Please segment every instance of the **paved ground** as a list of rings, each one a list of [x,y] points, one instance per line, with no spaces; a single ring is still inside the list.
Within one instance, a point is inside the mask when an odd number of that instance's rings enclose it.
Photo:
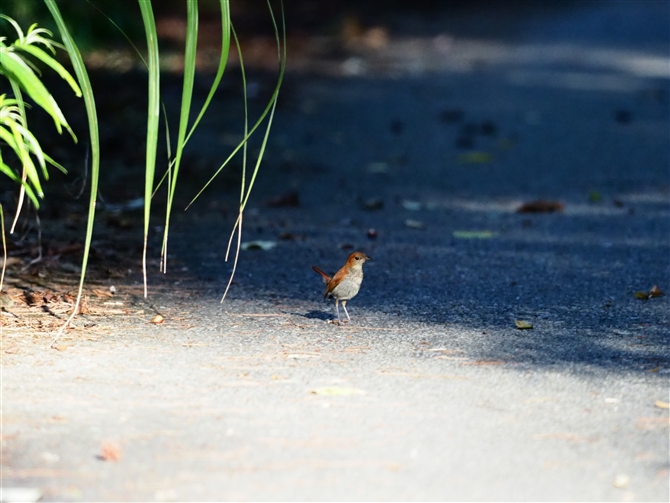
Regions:
[[[393,37],[379,50],[322,63],[332,76],[289,74],[265,166],[246,219],[244,240],[275,240],[275,249],[244,252],[228,301],[218,304],[230,267],[221,263],[236,196],[220,182],[200,205],[177,219],[171,242],[176,265],[165,280],[156,278],[150,303],[139,299],[137,286],[118,284],[122,316],[89,316],[59,342],[61,350],[45,350],[50,335],[3,328],[3,487],[38,488],[46,501],[169,500],[522,500],[669,501],[669,297],[636,300],[635,291],[670,290],[670,152],[667,3],[584,4],[525,17],[493,36]],[[360,295],[349,303],[352,324],[340,327],[330,323],[334,306],[321,302],[322,284],[311,265],[332,271],[341,266],[352,246],[372,255]],[[206,126],[193,151],[206,158],[225,152],[228,132],[217,117]],[[522,203],[537,199],[562,202],[563,212],[536,214],[515,212]],[[266,200],[292,190],[299,192],[300,207],[267,207]],[[162,326],[149,324],[156,310],[166,318]],[[532,323],[531,330],[515,329],[515,319]],[[482,14],[495,27],[496,13]],[[82,325],[86,320],[98,323],[88,331]]]

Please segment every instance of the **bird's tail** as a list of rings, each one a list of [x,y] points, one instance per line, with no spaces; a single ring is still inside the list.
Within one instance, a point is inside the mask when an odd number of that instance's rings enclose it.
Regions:
[[[331,280],[331,276],[328,275],[323,271],[322,270],[315,266],[313,266],[312,269],[322,277],[324,282],[327,283]]]

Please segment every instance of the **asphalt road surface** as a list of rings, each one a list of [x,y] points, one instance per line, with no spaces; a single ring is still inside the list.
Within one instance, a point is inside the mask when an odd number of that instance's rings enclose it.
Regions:
[[[668,5],[664,2],[582,3],[525,16],[509,13],[495,33],[497,12],[439,12],[424,26],[429,35],[398,34],[344,58],[319,61],[320,75],[296,67],[288,74],[265,162],[245,220],[244,241],[271,241],[273,249],[243,251],[229,299],[219,304],[231,266],[222,262],[237,196],[222,182],[209,190],[202,205],[177,216],[170,244],[175,265],[144,302],[136,285],[116,283],[119,315],[86,315],[49,351],[50,334],[6,326],[3,330],[2,379],[2,500],[13,499],[7,488],[36,489],[45,501],[341,500],[492,500],[669,501],[670,310],[668,296],[637,299],[655,285],[670,295],[670,166]],[[360,294],[347,304],[352,323],[334,325],[334,304],[322,302],[323,284],[312,265],[333,273],[356,248],[370,255]],[[191,150],[203,156],[223,156],[228,148],[220,118],[207,119]],[[267,206],[267,200],[296,191],[300,206]],[[556,212],[518,213],[522,204],[538,200]],[[489,37],[477,31],[481,20],[494,31]],[[157,311],[166,319],[161,325],[149,323]]]

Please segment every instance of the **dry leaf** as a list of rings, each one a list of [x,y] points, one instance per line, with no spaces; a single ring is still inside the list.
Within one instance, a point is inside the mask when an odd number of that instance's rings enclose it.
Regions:
[[[498,233],[486,230],[482,231],[455,231],[452,233],[455,238],[460,239],[487,239],[495,237],[499,234]]]
[[[156,325],[161,324],[164,322],[164,318],[159,314],[158,314],[152,319],[151,323],[156,324]]]
[[[362,395],[366,393],[362,390],[353,388],[349,388],[336,386],[327,386],[310,390],[310,393],[322,396],[339,396]]]
[[[268,251],[276,246],[276,242],[272,241],[257,240],[255,241],[245,242],[240,245],[243,250],[259,250]]]
[[[515,320],[515,324],[516,328],[521,330],[526,329],[531,329],[534,327],[533,326],[530,322],[522,320]]]
[[[646,292],[640,291],[636,291],[634,294],[635,298],[641,300],[648,300],[649,296],[650,295]]]
[[[470,152],[459,155],[458,159],[460,163],[465,164],[481,164],[490,163],[492,160],[492,155],[486,152],[482,152],[474,151],[475,152]]]
[[[657,400],[655,403],[656,407],[664,409],[670,409],[670,403]]]
[[[111,461],[118,462],[121,458],[122,452],[121,447],[117,444],[113,442],[106,442],[102,444],[101,452],[98,458],[104,461]]]
[[[654,285],[650,290],[648,294],[649,297],[652,298],[660,297],[665,295],[664,292],[659,289],[657,285]]]
[[[98,297],[108,298],[113,296],[113,292],[112,292],[108,290],[102,290],[94,289],[93,288],[92,293]]]
[[[556,201],[538,200],[523,203],[517,210],[518,213],[543,213],[562,212],[564,208],[563,202]]]
[[[362,209],[369,211],[373,211],[382,209],[384,207],[384,203],[382,199],[378,198],[370,198],[365,200],[361,200],[360,203]]]
[[[422,206],[421,202],[409,200],[403,200],[402,203],[403,208],[407,210],[413,211],[417,211],[421,210]]]
[[[614,479],[612,483],[612,485],[616,488],[625,488],[629,486],[631,481],[630,476],[629,476],[625,474],[618,474]]]
[[[292,191],[285,194],[273,197],[267,203],[268,206],[273,207],[296,207],[300,206],[299,194],[295,191]]]
[[[406,219],[404,223],[405,223],[405,226],[416,229],[425,229],[426,227],[425,223],[421,221],[416,220],[412,219]]]

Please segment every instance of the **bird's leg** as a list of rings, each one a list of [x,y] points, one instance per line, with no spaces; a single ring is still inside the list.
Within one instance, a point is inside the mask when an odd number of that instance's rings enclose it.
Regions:
[[[336,310],[338,319],[338,323],[340,323],[341,322],[339,310],[338,303],[339,303],[339,299],[336,299]],[[344,306],[344,300],[343,302],[343,308]],[[346,313],[346,310],[345,311]]]
[[[347,317],[347,319],[350,323],[350,318],[346,309],[346,300],[343,300],[342,302],[343,308]]]

